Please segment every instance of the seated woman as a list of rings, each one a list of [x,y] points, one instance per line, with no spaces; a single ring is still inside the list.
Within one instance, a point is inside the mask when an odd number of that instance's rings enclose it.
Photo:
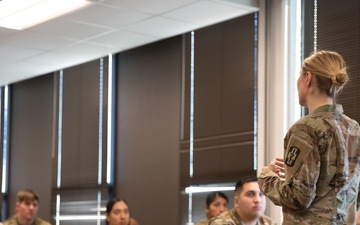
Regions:
[[[131,218],[129,208],[127,203],[124,199],[118,198],[113,198],[109,203],[108,201],[106,212],[106,220],[108,225],[139,225],[137,221],[135,219]]]
[[[196,223],[194,224],[197,225],[207,225],[210,219],[219,215],[223,212],[227,210],[228,210],[228,198],[223,192],[218,191],[209,193],[206,199],[206,211],[207,217]]]

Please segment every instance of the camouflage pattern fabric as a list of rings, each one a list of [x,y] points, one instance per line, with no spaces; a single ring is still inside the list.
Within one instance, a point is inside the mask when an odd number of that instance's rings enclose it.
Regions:
[[[203,219],[196,223],[194,224],[197,225],[208,225],[209,220],[207,217]]]
[[[4,224],[2,225],[21,225],[17,222],[16,217],[15,215],[11,217],[2,223]],[[50,223],[46,221],[39,218],[36,218],[33,224],[31,225],[51,225]]]
[[[358,123],[343,114],[342,105],[326,105],[318,108],[313,112],[297,121],[289,130],[284,141],[284,157],[285,179],[280,179],[276,173],[268,170],[263,170],[260,175],[258,181],[261,191],[275,204],[283,207],[283,224],[323,224],[334,224],[338,225],[355,224],[355,216],[359,203],[358,195],[359,189],[359,158],[360,154],[359,143],[360,132]]]
[[[242,221],[235,209],[233,209],[224,212],[218,216],[213,218],[209,221],[208,225],[245,225]],[[270,218],[264,215],[261,215],[257,222],[257,225],[277,225],[277,223]]]
[[[207,217],[203,219],[196,223],[194,224],[197,225],[208,225],[209,223],[209,217],[208,219]]]

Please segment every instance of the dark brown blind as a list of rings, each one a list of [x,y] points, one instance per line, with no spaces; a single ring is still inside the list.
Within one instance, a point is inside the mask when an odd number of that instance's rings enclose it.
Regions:
[[[255,76],[255,52],[256,48],[255,27],[256,14],[252,14],[194,31],[194,124],[193,133],[194,137],[193,156],[193,178],[189,177],[190,126],[191,54],[191,32],[185,35],[185,58],[184,129],[181,144],[180,175],[182,191],[185,187],[192,185],[221,184],[225,183],[234,186],[235,182],[243,175],[255,174],[254,165],[254,94]],[[192,221],[198,221],[205,217],[205,201],[207,193],[195,193],[191,197],[192,205]],[[188,204],[189,198],[188,194],[181,194],[181,224],[187,224],[189,211]],[[228,196],[231,202],[233,191],[227,191]]]
[[[107,108],[108,103],[107,99],[108,81],[108,58],[103,58],[63,70],[62,87],[61,85],[60,71],[58,75],[59,103],[57,111],[58,118],[57,131],[61,133],[61,140],[57,140],[62,144],[57,146],[57,151],[54,164],[52,200],[53,204],[52,211],[53,219],[59,210],[60,217],[67,216],[97,216],[98,209],[106,206],[109,196],[109,187],[106,182],[107,138]],[[60,225],[75,224],[98,224],[98,220],[82,220],[78,219],[60,220]],[[60,168],[61,174],[61,180],[60,187],[58,187],[57,180],[59,173],[58,168]],[[60,156],[62,166],[58,167],[58,162]],[[101,170],[99,173],[99,161],[101,164]],[[59,209],[56,208],[59,199]],[[106,215],[103,210],[100,215]],[[101,173],[101,181],[98,180]],[[62,89],[62,100],[60,93]]]
[[[98,179],[99,141],[102,141],[102,182],[105,182],[106,176],[106,152],[107,102],[107,66],[105,66],[103,71],[104,76],[103,97],[103,110],[102,115],[106,118],[103,118],[102,131],[102,140],[99,140],[99,118],[100,84],[100,60],[96,60],[91,62],[63,70],[63,101],[62,116],[62,139],[61,143],[62,147],[61,172],[61,187],[77,187],[85,185],[97,185]],[[106,59],[104,65],[108,65]]]
[[[179,224],[179,150],[181,94],[182,60],[182,36],[177,36],[119,53],[116,61],[117,67],[116,83],[117,87],[116,103],[116,163],[115,170],[116,176],[115,183],[117,196],[126,198],[132,215],[141,224],[150,224],[165,225]],[[160,211],[165,211],[160,217],[156,216]]]
[[[17,198],[17,192],[22,189],[27,188],[32,189],[38,193],[40,201],[39,217],[50,220],[51,190],[53,138],[53,111],[54,89],[54,77],[52,73],[16,83],[10,86],[10,113],[9,146],[9,198],[8,213],[7,217],[13,214]]]
[[[216,183],[225,182],[235,182],[242,175],[254,172],[254,146],[254,76],[255,32],[254,25],[255,15],[251,14],[195,31],[194,60],[194,173],[193,179],[189,179],[189,148],[190,126],[190,90],[191,34],[186,34],[185,49],[185,93],[184,124],[184,136],[181,147],[181,185]]]
[[[354,119],[360,122],[360,116],[359,112],[360,108],[360,79],[359,75],[360,71],[360,1],[356,0],[341,1],[333,0],[317,0],[317,50],[331,50],[339,52],[344,58],[347,63],[350,82],[345,86],[343,91],[338,96],[337,102],[343,105],[345,114]],[[314,17],[310,17],[313,18],[305,20],[304,26],[306,30],[312,30],[306,27],[314,27]],[[314,10],[314,5],[312,0],[305,5],[305,15]],[[305,49],[311,49],[313,45],[310,41],[305,44]],[[314,35],[314,32],[309,32],[308,35]],[[307,57],[308,53],[304,56]]]

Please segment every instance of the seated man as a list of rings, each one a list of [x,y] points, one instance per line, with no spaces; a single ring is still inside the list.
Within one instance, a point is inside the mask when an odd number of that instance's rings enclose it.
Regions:
[[[276,225],[276,222],[270,218],[264,215],[266,204],[266,198],[261,192],[258,185],[257,181],[257,177],[246,177],[237,182],[235,189],[234,204],[234,209],[229,210],[224,212],[218,216],[211,219],[208,225],[237,225],[241,224],[252,225]]]
[[[37,195],[34,191],[25,189],[27,190],[25,190],[19,191],[17,195],[17,200],[15,210],[15,215],[14,215],[5,221],[4,220],[3,225],[51,225],[50,223],[39,218],[37,218],[37,214],[39,207],[39,199]]]

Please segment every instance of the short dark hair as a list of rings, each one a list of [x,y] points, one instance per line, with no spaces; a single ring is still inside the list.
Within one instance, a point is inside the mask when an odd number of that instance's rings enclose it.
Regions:
[[[242,178],[236,183],[235,188],[235,194],[237,194],[241,193],[242,189],[243,189],[243,185],[246,183],[253,182],[257,182],[258,178],[255,176],[247,176]]]
[[[20,190],[17,194],[17,202],[21,203],[22,202],[34,201],[35,200],[39,202],[39,198],[37,194],[32,190],[28,189],[22,189],[24,190]]]
[[[226,200],[227,204],[229,202],[228,199],[228,198],[223,192],[217,191],[213,191],[215,192],[212,192],[207,195],[206,202],[206,207],[209,208],[210,204],[215,201],[216,198],[219,197],[220,197]]]
[[[118,198],[116,197],[112,199],[107,203],[106,212],[107,214],[111,214],[110,213],[112,209],[115,204],[115,203],[123,201],[121,202],[123,202],[129,207],[128,203],[122,198]]]

